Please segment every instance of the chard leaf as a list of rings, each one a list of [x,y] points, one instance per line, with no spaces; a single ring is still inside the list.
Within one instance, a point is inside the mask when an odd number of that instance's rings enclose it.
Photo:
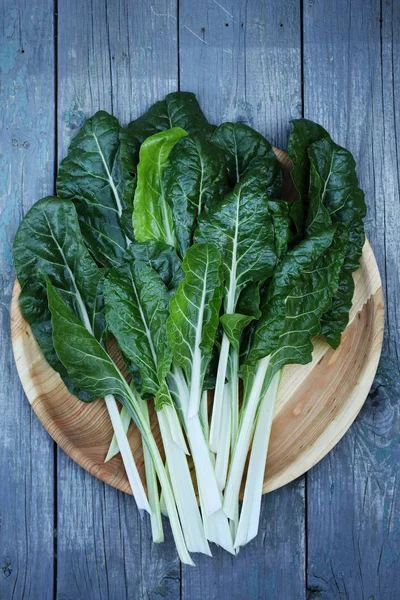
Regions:
[[[339,285],[335,296],[330,307],[321,318],[321,333],[325,338],[328,344],[335,349],[339,346],[341,339],[341,335],[347,326],[349,319],[349,311],[351,307],[354,290],[354,282],[352,272],[342,268],[340,275]]]
[[[246,365],[255,365],[257,361],[271,354],[278,346],[280,340],[279,336],[283,329],[287,311],[287,301],[301,280],[303,272],[311,270],[319,258],[330,247],[335,231],[334,227],[309,237],[287,252],[275,270],[262,302],[262,315],[257,324],[255,329],[251,347],[246,359]]]
[[[225,314],[220,317],[220,320],[224,330],[230,342],[236,351],[239,352],[240,350],[240,341],[243,330],[253,321],[254,317],[250,315],[246,315],[238,313],[231,314]]]
[[[61,162],[57,179],[57,193],[63,198],[72,200],[76,207],[83,236],[88,247],[99,264],[107,267],[119,264],[123,261],[124,253],[130,242],[124,222],[123,213],[127,206],[127,195],[133,195],[133,182],[131,172],[133,159],[128,159],[130,149],[125,147],[126,141],[120,138],[120,126],[117,119],[104,111],[99,111],[85,123],[71,143],[68,154]]]
[[[223,258],[223,270],[225,285],[225,313],[232,314],[235,310],[240,293],[248,283],[263,280],[270,276],[275,265],[276,259],[274,248],[274,233],[268,206],[268,197],[266,191],[270,182],[271,172],[264,164],[256,169],[248,172],[235,187],[233,191],[222,198],[219,202],[214,204],[200,217],[195,235],[196,243],[210,243],[217,247]]]
[[[271,198],[275,196],[279,197],[281,193],[282,177],[279,163],[273,151],[271,144],[260,134],[247,125],[240,123],[228,123],[221,124],[215,131],[211,141],[223,151],[227,160],[229,181],[232,187],[250,170],[260,163],[264,164],[269,172],[269,184],[266,191]]]
[[[275,252],[278,259],[282,258],[288,248],[291,235],[290,228],[291,220],[290,216],[291,206],[288,202],[281,200],[274,200],[268,200],[268,206],[273,225],[275,245]]]
[[[146,139],[140,149],[140,161],[138,167],[138,176],[133,214],[133,227],[136,240],[142,242],[154,240],[164,242],[172,246],[176,246],[172,210],[166,198],[163,182],[164,173],[169,155],[174,145],[187,134],[182,128],[173,128],[154,135]]]
[[[352,274],[359,266],[359,260],[365,240],[363,220],[366,213],[364,194],[358,186],[358,181],[355,168],[355,162],[350,152],[337,145],[329,139],[323,139],[309,146],[308,153],[311,167],[309,196],[310,210],[308,218],[308,231],[312,233],[329,220],[338,227],[338,233],[343,236],[347,236],[344,261],[341,272],[338,292],[333,301],[331,307],[321,318],[322,332],[329,344],[335,348],[339,345],[342,331],[347,326],[354,288]]]
[[[69,307],[48,278],[47,283],[47,293],[51,317],[54,345],[56,352],[66,369],[71,380],[81,389],[94,398],[103,397],[112,394],[121,398],[126,396],[128,386],[115,364],[101,345]]]
[[[188,249],[183,262],[184,279],[180,284],[175,295],[170,302],[170,315],[167,321],[167,336],[176,363],[183,368],[187,381],[194,383],[198,388],[197,392],[201,393],[206,369],[211,359],[219,318],[219,313],[222,297],[222,282],[221,255],[215,247],[209,244],[195,244]]]
[[[318,124],[306,119],[297,119],[290,122],[293,124],[293,129],[289,137],[288,148],[288,153],[293,166],[291,176],[297,192],[297,200],[292,204],[291,211],[291,216],[295,224],[297,231],[300,236],[304,235],[305,222],[308,206],[308,194],[310,179],[310,164],[307,150],[312,143],[325,138],[331,139],[328,132]]]
[[[237,305],[237,311],[241,314],[251,316],[255,319],[259,319],[261,315],[260,304],[261,299],[260,292],[261,285],[260,282],[251,282],[243,289],[239,297]]]
[[[128,126],[128,132],[141,144],[149,137],[161,131],[177,127],[182,128],[190,134],[196,134],[200,133],[204,134],[208,139],[216,127],[210,125],[202,112],[194,94],[187,92],[176,92],[167,95],[164,100],[159,101],[150,107],[148,111],[136,120],[131,122]]]
[[[298,283],[286,298],[286,313],[283,327],[279,335],[277,347],[271,354],[264,386],[266,390],[275,373],[288,364],[306,364],[312,360],[313,343],[312,338],[319,334],[321,330],[320,318],[329,308],[338,289],[340,273],[343,264],[347,240],[345,236],[335,236],[329,251],[324,253],[309,269],[303,269],[301,277]]]
[[[211,206],[227,189],[226,166],[223,155],[201,135],[194,135],[180,140],[171,151],[165,173],[164,192],[172,208],[176,239],[176,246],[180,256],[184,256],[188,248],[192,244],[193,233],[197,220],[205,205]]]
[[[169,293],[156,271],[146,264],[136,260],[110,271],[105,281],[104,292],[108,328],[114,335],[122,352],[136,367],[140,373],[142,385],[141,394],[158,399],[162,402],[170,401],[168,390],[162,388],[165,378],[170,369],[172,355],[167,342],[166,333],[166,323],[168,315]],[[162,408],[159,403],[156,408]]]
[[[134,259],[145,263],[156,271],[159,275],[161,279],[171,293],[174,293],[179,284],[182,280],[184,276],[182,269],[182,262],[174,248],[163,242],[154,241],[144,242],[139,242],[133,241],[127,251],[125,257],[127,261]]]
[[[30,210],[22,221],[15,238],[13,249],[15,266],[22,291],[20,298],[21,309],[24,317],[31,326],[36,339],[46,359],[53,368],[60,373],[71,392],[86,401],[95,399],[79,391],[66,376],[65,368],[55,352],[53,342],[45,279],[49,279],[68,306],[91,329],[98,340],[102,343],[105,332],[105,320],[102,293],[103,274],[91,257],[83,242],[74,205],[69,201],[54,197],[47,197],[37,202]]]

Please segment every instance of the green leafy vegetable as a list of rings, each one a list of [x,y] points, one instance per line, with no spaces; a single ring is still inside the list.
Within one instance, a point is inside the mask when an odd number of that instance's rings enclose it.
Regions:
[[[170,154],[165,173],[164,193],[172,208],[176,239],[176,244],[179,254],[183,257],[191,244],[197,219],[202,212],[205,205],[212,206],[227,189],[226,168],[225,161],[222,154],[201,135],[194,135],[182,139],[174,146]]]
[[[40,333],[38,341],[42,349],[56,359],[53,365],[60,370],[68,387],[82,399],[88,401],[98,397],[97,393],[79,385],[79,380],[72,376],[55,347],[53,326],[47,306],[50,302],[48,296],[49,289],[55,293],[97,343],[102,347],[105,330],[102,290],[103,274],[90,256],[83,242],[74,205],[68,201],[50,197],[38,202],[28,213],[21,224],[14,242],[14,260],[19,278],[24,287],[24,293],[21,306],[34,331],[38,329]],[[109,392],[105,401],[121,449],[128,478],[139,508],[150,510],[146,495],[135,464],[114,398]]]
[[[194,94],[186,92],[176,92],[167,95],[164,100],[158,102],[151,106],[147,112],[137,119],[129,124],[128,130],[140,144],[149,137],[161,131],[177,127],[182,128],[190,134],[196,134],[201,133],[209,138],[216,127],[210,125],[202,112],[200,107]]]
[[[55,352],[53,343],[45,280],[45,275],[50,279],[73,311],[80,316],[95,333],[98,340],[103,341],[105,326],[103,305],[100,289],[102,285],[103,275],[90,256],[83,242],[74,206],[71,202],[54,197],[46,197],[36,203],[26,215],[19,228],[14,241],[13,250],[15,267],[22,290],[20,297],[20,305],[24,317],[30,325],[37,341],[46,359],[53,368],[60,373],[71,392],[86,401],[94,400],[97,396],[92,396],[76,387],[68,377],[64,366]]]
[[[120,126],[116,118],[103,111],[99,111],[86,122],[71,143],[67,157],[62,160],[57,179],[57,193],[63,198],[72,200],[76,207],[82,232],[86,243],[94,257],[100,264],[108,267],[121,263],[126,249],[130,242],[121,220],[126,203],[124,199],[124,194],[128,187],[133,195],[132,178],[127,161],[124,157],[129,150],[123,146],[127,143],[120,135]]]
[[[325,138],[331,139],[328,132],[316,123],[306,119],[298,119],[290,121],[293,125],[293,129],[289,137],[288,148],[289,157],[293,165],[291,176],[297,192],[297,199],[293,204],[291,210],[291,215],[296,227],[298,234],[302,237],[304,233],[306,216],[308,207],[308,194],[310,179],[310,166],[308,154],[308,148],[312,143]]]
[[[137,400],[123,376],[106,351],[73,313],[52,285],[48,281],[48,292],[49,306],[52,317],[53,336],[54,344],[57,353],[67,370],[69,376],[75,381],[77,385],[92,395],[107,397],[111,394],[116,395],[127,408],[140,430],[151,456],[162,487],[171,525],[178,551],[182,561],[188,564],[193,564],[186,547],[181,528],[170,483],[157,446],[147,421],[142,412]]]
[[[176,364],[182,367],[189,385],[190,398],[189,416],[193,417],[198,413],[204,378],[207,366],[211,359],[218,322],[218,318],[222,297],[222,283],[221,256],[218,250],[210,244],[194,244],[187,252],[183,263],[184,279],[180,284],[175,295],[170,301],[170,316],[167,322],[167,331],[168,339]]]
[[[279,163],[274,153],[271,145],[264,137],[247,125],[239,123],[224,123],[215,130],[211,141],[222,150],[226,156],[228,167],[228,173],[230,184],[233,186],[250,170],[261,163],[266,165],[269,170],[269,177],[270,183],[266,191],[270,197],[279,197],[281,193],[281,173]]]
[[[133,214],[133,226],[136,240],[143,242],[151,240],[164,242],[172,246],[176,246],[176,241],[171,207],[166,197],[163,182],[163,176],[169,155],[174,145],[187,134],[182,128],[173,128],[151,136],[142,145],[140,151],[140,161],[138,167],[138,178],[135,196],[135,202]]]
[[[102,110],[87,120],[72,142],[67,156],[61,163],[57,181],[58,196],[41,199],[23,219],[14,242],[14,262],[21,287],[20,306],[46,359],[59,373],[70,390],[85,402],[103,397],[115,433],[106,461],[120,451],[138,507],[150,513],[153,542],[165,539],[161,514],[168,516],[180,559],[193,565],[189,552],[210,553],[209,540],[233,554],[257,534],[264,474],[274,410],[283,368],[289,364],[305,364],[312,359],[313,337],[320,334],[336,349],[348,321],[354,288],[353,272],[358,268],[364,242],[365,197],[358,186],[354,159],[348,151],[335,144],[320,125],[304,119],[294,120],[288,150],[293,166],[291,176],[298,196],[292,205],[283,199],[284,175],[272,146],[262,135],[242,123],[223,123],[217,128],[209,124],[192,93],[176,92],[157,103],[123,130],[115,118]],[[139,475],[126,435],[131,419],[141,432],[147,492]],[[108,353],[107,334],[113,334],[126,364],[123,373]],[[165,464],[151,430],[149,404],[154,400]],[[215,386],[210,424],[208,390]],[[243,482],[245,494],[240,512],[238,498]],[[239,404],[239,377],[243,384],[243,400]],[[192,473],[188,461],[189,451],[193,462]]]
[[[348,324],[348,316],[352,301],[354,286],[352,274],[359,266],[359,260],[365,240],[363,220],[366,214],[366,209],[363,191],[359,188],[354,159],[347,150],[337,145],[329,139],[324,139],[311,145],[308,152],[311,167],[310,176],[310,213],[308,229],[311,233],[317,226],[321,219],[326,220],[328,215],[331,220],[348,238],[345,253],[344,263],[341,271],[338,291],[334,298],[332,305],[322,318],[322,332],[329,344],[335,348],[339,345],[342,332]]]
[[[227,394],[224,389],[230,350],[230,339],[234,339],[234,351],[238,350],[242,330],[252,319],[247,315],[234,315],[239,295],[248,283],[264,280],[272,273],[276,260],[274,249],[274,234],[268,206],[268,197],[266,191],[272,185],[271,178],[275,175],[265,164],[248,171],[236,185],[233,191],[213,206],[200,218],[195,237],[197,242],[210,243],[219,249],[223,258],[224,292],[224,316],[220,321],[226,329],[222,339],[218,368],[210,433],[210,447],[214,452],[218,452],[218,441],[220,437],[223,401]]]
[[[155,397],[155,404],[168,464],[175,466],[170,472],[170,478],[177,505],[185,540],[189,551],[211,554],[204,533],[186,457],[187,449],[173,401],[165,380],[170,369],[172,354],[167,342],[166,331],[169,297],[168,291],[158,275],[151,267],[139,261],[133,261],[117,269],[113,269],[107,277],[104,288],[108,326],[115,336],[122,351],[137,368],[140,372],[142,383],[141,394]]]

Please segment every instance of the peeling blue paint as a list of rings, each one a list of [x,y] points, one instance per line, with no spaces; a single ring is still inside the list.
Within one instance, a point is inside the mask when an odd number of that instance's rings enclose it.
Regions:
[[[83,124],[86,118],[86,117],[83,111],[79,109],[77,101],[72,101],[68,110],[64,114],[64,120],[65,124],[70,130],[74,130],[80,128]]]

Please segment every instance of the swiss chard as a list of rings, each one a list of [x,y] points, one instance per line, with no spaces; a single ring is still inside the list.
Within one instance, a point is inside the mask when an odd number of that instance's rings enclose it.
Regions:
[[[13,251],[17,275],[23,288],[21,306],[24,316],[30,324],[38,342],[46,358],[50,358],[52,365],[63,377],[70,390],[85,401],[93,400],[99,396],[79,384],[70,374],[55,348],[47,290],[54,287],[70,311],[75,315],[100,346],[104,344],[105,330],[104,305],[102,296],[103,274],[90,256],[83,242],[74,205],[69,201],[49,196],[37,202],[26,215],[19,228],[14,243]],[[109,391],[106,403],[121,450],[129,481],[139,507],[150,510],[144,489],[130,450],[114,398]]]
[[[86,243],[98,263],[107,267],[119,264],[123,261],[124,254],[131,241],[128,237],[122,221],[123,212],[127,205],[124,199],[124,194],[133,195],[133,181],[131,172],[134,168],[126,157],[129,153],[124,139],[120,137],[120,126],[117,119],[104,111],[99,111],[85,123],[71,143],[68,154],[61,162],[57,179],[57,193],[63,198],[72,200],[76,207],[81,229]]]
[[[176,246],[176,241],[173,218],[171,207],[165,195],[163,177],[169,155],[174,145],[187,134],[182,128],[174,128],[159,133],[147,138],[140,148],[140,161],[138,167],[138,176],[133,214],[133,225],[135,237],[140,243],[153,240],[164,242],[172,246]]]
[[[219,444],[226,436],[221,436],[221,426],[224,398],[228,400],[231,396],[230,392],[224,392],[229,356],[234,360],[238,349],[242,329],[252,320],[248,315],[235,314],[238,300],[242,291],[249,283],[264,280],[272,273],[276,260],[274,249],[274,234],[268,206],[268,198],[266,190],[272,186],[273,170],[264,165],[248,171],[236,185],[233,191],[225,196],[221,201],[210,207],[200,219],[195,236],[196,241],[210,243],[219,249],[223,258],[224,294],[224,316],[220,319],[225,330],[222,338],[216,383],[210,433],[210,448],[217,453],[223,449]],[[233,382],[237,380],[238,374],[233,372],[230,378]],[[234,340],[234,347],[230,350],[230,339]]]
[[[140,391],[143,398],[154,397],[157,414],[168,464],[175,466],[169,472],[185,539],[189,551],[211,554],[203,530],[194,490],[186,457],[187,450],[176,410],[166,383],[166,377],[170,370],[172,355],[166,336],[166,322],[168,317],[169,293],[156,271],[146,264],[136,260],[111,271],[106,279],[104,289],[108,327],[116,338],[123,353],[137,368],[141,374],[142,387]]]
[[[143,414],[141,406],[124,377],[103,347],[74,314],[67,305],[49,281],[48,292],[49,306],[52,318],[53,339],[56,351],[71,378],[79,387],[96,396],[105,397],[106,402],[111,394],[116,397],[126,406],[139,429],[153,461],[156,472],[162,488],[174,537],[181,560],[189,565],[193,563],[187,550],[176,509],[175,501],[168,477],[147,419]]]

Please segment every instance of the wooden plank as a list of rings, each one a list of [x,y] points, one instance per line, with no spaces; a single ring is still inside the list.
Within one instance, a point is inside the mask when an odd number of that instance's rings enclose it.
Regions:
[[[257,129],[277,145],[285,146],[289,119],[301,116],[300,14],[298,1],[283,3],[274,0],[243,3],[236,0],[197,2],[190,0],[181,0],[179,13],[180,67],[180,89],[197,93],[202,107],[210,120],[219,123],[225,120],[244,121]],[[182,567],[182,597],[188,600],[223,598],[276,599],[305,600],[305,526],[304,481],[300,480],[264,498],[262,506],[262,516],[259,536],[235,558],[213,546],[213,560],[199,555],[195,557],[196,569]]]
[[[89,3],[72,0],[67,3],[59,3],[58,28],[58,138],[59,160],[65,155],[70,139],[84,119],[99,109],[111,111],[124,123],[137,116],[149,105],[177,87],[177,55],[176,4],[171,0],[160,0],[150,3],[141,2],[133,4],[127,0],[113,2],[98,0]],[[108,487],[76,466],[59,450],[58,457],[58,566],[57,600],[89,600],[161,597],[174,599],[180,597],[180,566],[167,524],[166,543],[156,546],[152,544],[149,522],[145,516],[142,523],[133,499]]]
[[[1,350],[0,369],[2,380],[0,395],[0,598],[49,599],[53,597],[54,554],[53,473],[54,444],[33,413],[20,385],[12,354],[10,335],[10,301],[15,274],[12,263],[12,244],[17,227],[23,215],[37,199],[53,192],[54,180],[54,49],[52,1],[46,0],[21,1],[17,4],[10,0],[0,2],[0,126],[1,133],[0,174],[0,343]]]
[[[398,426],[400,415],[398,400],[400,388],[398,354],[399,344],[399,291],[398,270],[400,245],[396,227],[400,217],[398,143],[396,128],[400,105],[395,93],[399,80],[399,2],[380,2],[376,0],[350,3],[317,1],[304,3],[304,88],[305,116],[318,121],[328,128],[335,140],[349,148],[356,158],[361,185],[365,192],[369,211],[366,223],[367,231],[381,269],[387,305],[387,341],[375,383],[360,416],[342,441],[327,458],[309,473],[307,481],[308,515],[308,585],[310,598],[393,599],[398,597],[400,581],[399,561],[400,553],[399,537],[400,491],[397,475],[400,453]]]

